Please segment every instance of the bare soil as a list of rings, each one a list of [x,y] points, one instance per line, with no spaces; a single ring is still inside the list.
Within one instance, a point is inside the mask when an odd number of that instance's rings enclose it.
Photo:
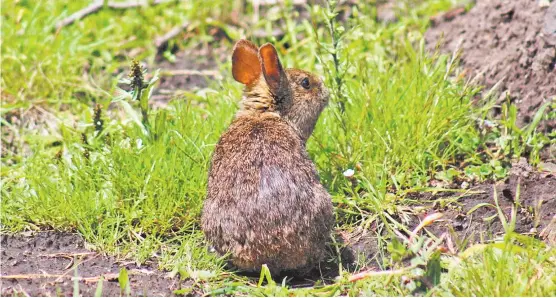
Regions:
[[[464,9],[458,8],[431,19],[432,26],[425,35],[429,50],[434,51],[437,42],[441,41],[440,50],[446,53],[454,53],[459,47],[463,50],[461,60],[463,67],[469,78],[477,78],[479,83],[486,86],[488,90],[500,82],[498,103],[504,102],[508,94],[511,101],[517,105],[519,112],[519,127],[530,123],[542,103],[556,99],[556,2],[552,1],[550,8],[540,6],[538,0],[477,0],[477,4],[466,13]],[[556,118],[541,124],[541,129],[547,132],[556,128]]]
[[[138,266],[134,263],[120,261],[91,251],[85,248],[85,243],[80,235],[72,233],[50,232],[41,232],[35,235],[2,235],[0,240],[1,248],[1,256],[0,269],[2,277],[0,281],[0,296],[73,296],[74,290],[74,280],[77,268],[79,295],[84,296],[94,296],[100,276],[104,276],[102,296],[120,296],[125,294],[121,292],[118,276],[121,269],[125,267],[128,272],[131,291],[131,296],[173,296],[173,291],[188,286],[186,282],[182,282],[177,277],[169,278],[165,272],[154,269],[155,264],[151,262],[143,266]]]
[[[515,232],[522,234],[528,234],[538,238],[552,245],[556,245],[556,195],[556,172],[536,172],[526,163],[518,163],[512,168],[510,177],[504,181],[481,184],[471,188],[468,192],[457,196],[451,195],[452,198],[459,197],[456,202],[445,204],[446,194],[425,194],[423,198],[437,201],[435,210],[444,214],[444,218],[428,229],[438,236],[445,232],[459,242],[468,241],[467,245],[478,243],[485,240],[497,238],[505,233],[504,229],[496,208],[495,196],[497,197],[499,206],[508,222],[510,222],[512,210],[516,206],[516,215]],[[481,203],[487,203],[492,205],[477,208]]]
[[[504,181],[496,182],[492,181],[475,185],[466,190],[461,190],[457,192],[422,192],[410,194],[411,198],[420,202],[424,206],[429,206],[422,215],[409,218],[410,222],[405,223],[409,230],[414,230],[427,215],[437,212],[444,214],[442,218],[426,228],[422,233],[431,233],[437,237],[444,237],[444,244],[449,245],[452,252],[460,251],[474,244],[500,238],[505,232],[496,207],[495,196],[498,200],[498,204],[508,222],[511,220],[513,207],[517,206],[516,211],[515,233],[526,234],[541,240],[556,248],[556,171],[544,171],[540,172],[529,165],[524,158],[520,162],[514,163],[509,177]],[[367,260],[368,267],[379,268],[379,261],[377,257],[379,250],[376,236],[371,227],[371,231],[358,231],[342,235],[347,245],[342,254],[348,268],[356,260],[357,256],[364,256]]]
[[[227,47],[218,46],[218,43],[206,46],[200,46],[190,50],[174,52],[175,60],[171,61],[167,59],[161,54],[157,55],[154,66],[148,66],[153,70],[160,69],[160,80],[159,85],[155,88],[152,100],[156,106],[165,105],[172,98],[180,98],[180,94],[187,93],[193,93],[201,89],[208,87],[211,81],[221,80],[223,75],[219,71],[218,63],[223,61],[228,56]]]

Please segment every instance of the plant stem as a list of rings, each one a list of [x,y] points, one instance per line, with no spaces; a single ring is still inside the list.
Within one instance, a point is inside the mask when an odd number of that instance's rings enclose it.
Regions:
[[[336,8],[337,3],[335,3],[333,9],[331,6],[331,0],[327,0],[327,8],[328,16],[327,20],[330,33],[334,50],[331,54],[334,63],[335,73],[334,77],[336,86],[336,91],[338,98],[338,102],[342,115],[345,111],[344,97],[342,91],[343,84],[343,80],[339,74],[340,72],[340,63],[338,55],[339,47],[339,43],[340,39],[337,35],[335,24]]]

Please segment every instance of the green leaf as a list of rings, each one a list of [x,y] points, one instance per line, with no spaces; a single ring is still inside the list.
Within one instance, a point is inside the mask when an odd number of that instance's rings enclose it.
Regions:
[[[391,253],[391,257],[394,262],[396,262],[400,261],[408,255],[410,254],[410,252],[397,238],[393,238],[387,245],[387,250]]]
[[[100,297],[102,296],[103,286],[104,277],[102,276],[101,276],[97,283],[97,286],[95,292],[95,297]]]
[[[538,125],[542,119],[542,118],[545,114],[545,111],[548,107],[550,103],[551,102],[547,102],[539,108],[530,124],[526,127],[525,131],[525,135],[529,136],[530,135],[531,135]]]
[[[478,209],[482,207],[490,207],[496,209],[496,206],[493,205],[489,203],[480,203],[476,205],[467,212],[467,215],[469,215],[471,214]]]
[[[427,263],[426,276],[429,280],[434,286],[438,285],[440,283],[441,275],[441,269],[442,271],[440,260],[440,250],[439,252],[438,250],[434,252],[430,258]]]
[[[213,271],[203,270],[197,270],[189,273],[189,276],[195,280],[206,281],[210,279],[215,277],[216,275]]]
[[[273,287],[277,285],[276,284],[275,281],[273,281],[270,270],[269,269],[265,263],[264,265],[262,265],[260,276],[258,284],[258,287],[261,287],[265,279],[266,279],[267,283],[267,286]]]
[[[119,101],[119,102],[122,106],[127,114],[136,125],[141,128],[144,134],[147,134],[147,131],[143,124],[141,120],[140,113],[139,113],[126,101]]]
[[[176,295],[183,296],[185,296],[192,292],[193,288],[189,287],[191,288],[183,288],[176,290],[175,289],[173,293]]]
[[[128,297],[130,294],[130,287],[128,273],[125,267],[120,270],[118,280],[120,287],[121,291],[127,295]]]
[[[492,169],[491,169],[490,165],[486,164],[484,164],[480,166],[480,173],[483,178],[487,177],[488,176],[492,173]]]

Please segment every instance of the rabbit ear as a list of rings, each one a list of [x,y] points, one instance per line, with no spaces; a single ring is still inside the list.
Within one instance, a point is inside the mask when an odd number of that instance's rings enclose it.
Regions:
[[[232,73],[235,80],[243,84],[247,85],[252,84],[255,80],[259,78],[261,73],[261,67],[260,62],[258,57],[257,48],[254,44],[247,40],[241,38],[234,47],[232,57]]]
[[[277,52],[275,48],[272,44],[268,43],[259,48],[259,54],[261,59],[262,71],[268,86],[271,92],[276,95],[283,89],[283,84],[285,84],[287,80],[285,73],[279,59]]]

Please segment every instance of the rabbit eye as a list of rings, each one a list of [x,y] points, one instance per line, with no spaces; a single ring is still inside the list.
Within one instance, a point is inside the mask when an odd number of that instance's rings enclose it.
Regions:
[[[310,82],[308,78],[307,77],[305,78],[301,81],[301,86],[306,89],[309,89],[310,87]]]

